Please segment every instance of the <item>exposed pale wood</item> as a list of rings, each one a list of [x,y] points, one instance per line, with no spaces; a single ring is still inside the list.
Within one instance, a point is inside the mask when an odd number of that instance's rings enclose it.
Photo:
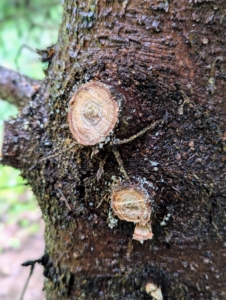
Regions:
[[[92,81],[80,87],[78,91],[74,94],[70,102],[68,119],[69,123],[70,129],[75,139],[82,145],[94,145],[105,141],[106,137],[111,133],[115,126],[118,120],[119,110],[119,106],[114,96],[111,92],[111,86],[98,82]]]
[[[111,198],[111,206],[115,215],[120,219],[129,222],[137,223],[133,235],[133,239],[139,241],[143,243],[144,240],[152,239],[153,235],[152,233],[150,221],[151,215],[151,208],[150,203],[151,199],[148,197],[148,193],[137,186],[136,187],[129,185],[121,187],[119,186],[112,191]]]
[[[143,241],[147,240],[152,239],[153,235],[152,231],[151,226],[150,224],[144,225],[142,225],[136,224],[133,236],[133,239],[141,242],[142,244],[143,242]]]
[[[138,223],[142,225],[146,225],[150,220],[151,213],[150,200],[147,195],[143,192],[136,189],[128,186],[127,188],[123,188],[115,191],[114,190],[111,196],[111,206],[115,214],[122,220],[130,222]]]

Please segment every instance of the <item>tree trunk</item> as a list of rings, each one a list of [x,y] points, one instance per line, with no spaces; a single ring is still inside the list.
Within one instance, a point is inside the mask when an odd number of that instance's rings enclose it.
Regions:
[[[191,299],[226,299],[226,268],[225,249],[226,245],[225,184],[225,150],[226,130],[225,126],[226,108],[224,99],[226,70],[225,51],[225,19],[226,4],[224,0],[208,1],[127,0],[123,1],[80,1],[66,0],[57,44],[50,50],[48,69],[39,89],[18,118],[6,122],[4,142],[2,152],[2,163],[19,168],[23,176],[31,186],[41,208],[45,226],[45,255],[41,261],[44,267],[46,299],[49,299]],[[102,111],[102,104],[98,104],[91,88],[97,85],[109,92],[100,101],[106,104],[110,116],[114,107],[115,118],[108,132],[101,133],[98,142],[90,136],[85,141],[77,137],[80,124],[85,128],[96,127],[93,132],[99,134],[97,127]],[[73,107],[82,91],[86,93],[89,103],[80,110]],[[72,128],[77,121],[77,114],[81,114],[81,122],[76,129]],[[106,100],[108,96],[113,106]],[[72,123],[73,113],[76,117]],[[100,95],[105,93],[102,89]]]

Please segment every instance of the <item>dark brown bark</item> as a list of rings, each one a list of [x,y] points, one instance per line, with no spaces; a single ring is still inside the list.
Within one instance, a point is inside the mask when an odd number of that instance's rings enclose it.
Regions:
[[[10,154],[5,163],[14,165],[15,156],[23,175],[31,185],[40,205],[46,226],[46,252],[43,261],[45,275],[48,279],[45,284],[47,299],[151,299],[145,288],[149,282],[160,286],[164,299],[222,299],[226,298],[225,275],[226,262],[225,254],[226,219],[225,214],[225,121],[226,114],[224,97],[225,87],[225,1],[221,0],[197,3],[193,1],[114,1],[78,2],[67,0],[64,5],[64,14],[54,55],[39,93],[31,101],[18,119],[7,125],[4,147],[12,148],[12,137],[16,136],[21,141],[19,150]],[[69,129],[67,118],[69,101],[80,86],[90,80],[94,80],[109,84],[121,91],[126,100],[122,107],[122,114],[113,134],[113,139],[126,140],[125,144],[114,145],[110,142],[104,146],[84,147],[76,144]],[[109,197],[115,184],[126,182],[145,189],[150,197],[153,238],[141,244],[132,240],[134,224],[120,220],[112,214]],[[24,119],[28,124],[28,129],[19,130]],[[160,120],[154,127],[149,125]]]
[[[14,71],[0,66],[0,99],[5,100],[10,103],[14,105],[20,109],[26,105],[31,99],[31,96],[36,92],[40,85],[40,81],[32,79],[24,75],[22,75]]]

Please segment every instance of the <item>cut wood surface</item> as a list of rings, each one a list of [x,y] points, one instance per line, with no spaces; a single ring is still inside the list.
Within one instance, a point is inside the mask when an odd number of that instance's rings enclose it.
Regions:
[[[129,188],[123,188],[122,190],[114,191],[111,196],[112,198],[111,202],[111,206],[115,214],[122,220],[124,220],[130,222],[139,223],[142,225],[146,225],[150,220],[151,212],[151,208],[149,203],[150,201],[145,193],[142,193],[142,191],[138,191],[135,189],[131,187],[132,188],[127,187]]]
[[[115,126],[118,120],[119,112],[119,106],[116,100],[112,94],[109,86],[100,82],[93,81],[86,84],[80,88],[73,96],[70,102],[69,113],[68,118],[71,132],[80,145],[94,145],[101,142],[104,142],[107,136],[111,133]]]
[[[145,1],[141,0],[121,1],[83,1],[65,0],[62,23],[60,27],[58,41],[54,48],[54,53],[40,88],[18,117],[6,122],[2,156],[2,163],[19,168],[23,176],[31,186],[40,206],[45,224],[45,255],[43,260],[46,298],[50,300],[85,299],[151,299],[154,292],[164,299],[224,300],[226,296],[225,276],[226,204],[225,173],[226,149],[225,58],[226,0],[206,1]],[[116,185],[138,187],[121,199],[129,199],[129,203],[142,198],[137,192],[145,190],[151,202],[138,202],[132,209],[138,208],[141,203],[141,216],[133,213],[133,220],[137,221],[134,234],[134,223],[126,221],[121,209],[129,209],[128,205],[120,205],[118,217],[113,211],[112,194]],[[151,223],[153,236],[142,243],[132,238],[150,230],[149,219]],[[145,210],[145,203],[150,207]]]
[[[147,192],[143,190],[138,187],[129,186],[117,187],[117,189],[112,191],[111,198],[111,207],[115,215],[120,219],[129,222],[137,223],[133,235],[133,239],[141,242],[142,244],[144,240],[151,239],[153,236],[151,226],[151,204],[150,206],[151,200],[149,197]]]

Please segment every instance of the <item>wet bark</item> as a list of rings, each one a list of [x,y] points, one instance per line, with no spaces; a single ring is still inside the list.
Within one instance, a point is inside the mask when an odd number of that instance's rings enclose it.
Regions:
[[[226,115],[225,98],[225,1],[145,1],[77,1],[67,0],[64,5],[64,13],[57,43],[52,51],[53,56],[49,63],[47,75],[40,88],[18,118],[6,123],[2,162],[20,169],[23,175],[32,187],[41,208],[46,227],[45,235],[46,247],[45,257],[42,261],[46,278],[45,288],[47,299],[151,299],[147,292],[147,284],[152,283],[160,287],[164,299],[224,299],[226,295],[225,281],[226,277],[225,242],[226,227],[225,204],[226,193],[225,184],[225,119]],[[110,142],[99,146],[80,146],[73,138],[68,125],[68,107],[70,99],[80,86],[91,80],[96,80],[112,86],[121,92],[126,99],[121,108],[121,116],[112,136],[114,140],[127,140],[124,144],[114,145]],[[111,210],[110,195],[114,185],[125,182],[146,189],[150,200],[153,237],[142,244],[132,239],[135,224],[117,219]],[[165,120],[153,127],[149,125],[159,120]],[[141,135],[137,135],[141,130],[151,127]]]
[[[35,80],[9,69],[0,66],[0,99],[5,100],[14,105],[20,109],[26,105],[31,98],[31,97],[36,91],[39,88],[40,82],[39,80]]]

